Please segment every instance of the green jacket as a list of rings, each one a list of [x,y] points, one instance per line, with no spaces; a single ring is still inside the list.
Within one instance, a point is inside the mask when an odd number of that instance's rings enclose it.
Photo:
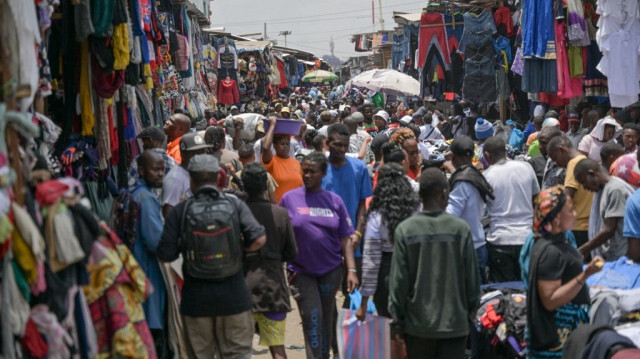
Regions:
[[[466,222],[443,212],[424,212],[406,219],[397,226],[394,236],[394,248],[390,276],[390,310],[393,320],[392,331],[430,339],[444,339],[465,336],[469,334],[469,322],[479,306],[480,288],[477,261],[470,230]]]

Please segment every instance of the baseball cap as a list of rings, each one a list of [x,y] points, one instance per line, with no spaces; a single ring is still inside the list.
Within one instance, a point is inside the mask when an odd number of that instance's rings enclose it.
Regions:
[[[211,148],[211,145],[206,144],[204,137],[197,133],[190,133],[183,135],[180,141],[180,149],[183,151],[192,151],[207,148]]]
[[[358,111],[351,114],[351,117],[355,119],[357,123],[361,123],[364,122],[364,115],[360,112]]]
[[[187,170],[190,172],[200,172],[215,173],[219,172],[219,163],[217,159],[213,155],[205,154],[198,154],[191,158],[188,165]]]
[[[384,143],[388,142],[390,137],[383,133],[376,135],[372,140],[370,145],[372,150],[375,151],[379,151]]]
[[[235,110],[233,109],[238,110],[238,107],[234,105],[230,107],[230,111]]]
[[[373,115],[373,117],[382,117],[387,123],[389,119],[389,114],[385,111],[384,110],[380,110],[380,111]]]
[[[474,155],[475,145],[473,141],[470,137],[462,135],[455,138],[450,145],[450,149],[452,153],[457,155],[470,157]]]
[[[165,134],[160,128],[153,126],[149,126],[141,131],[138,135],[137,138],[141,139],[146,138],[148,138],[158,140],[165,140]]]
[[[289,113],[290,115],[290,109],[287,107],[283,107],[281,111],[279,112],[284,113]]]
[[[410,124],[413,120],[412,116],[405,116],[400,119],[400,121],[401,123],[406,125]]]
[[[568,117],[568,122],[580,122],[580,118],[579,113],[571,111],[573,112],[569,112]]]

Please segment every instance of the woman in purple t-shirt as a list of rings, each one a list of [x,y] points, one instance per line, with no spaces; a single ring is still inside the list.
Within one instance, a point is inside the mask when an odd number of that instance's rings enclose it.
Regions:
[[[338,195],[322,189],[322,179],[326,173],[328,167],[326,156],[315,151],[304,158],[302,168],[304,187],[288,191],[279,204],[288,211],[294,231],[298,252],[296,260],[287,264],[289,284],[292,294],[298,305],[303,325],[307,358],[318,359],[328,359],[334,327],[333,319],[335,307],[335,296],[341,284],[343,256],[348,272],[347,280],[349,293],[358,285],[353,248],[350,237],[354,232],[348,213],[342,200]]]

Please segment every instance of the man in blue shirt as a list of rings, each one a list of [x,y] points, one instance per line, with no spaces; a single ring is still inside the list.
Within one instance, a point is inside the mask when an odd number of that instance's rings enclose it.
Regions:
[[[452,189],[450,193],[446,212],[465,221],[470,227],[477,259],[481,284],[486,282],[485,274],[488,257],[484,232],[481,220],[485,207],[486,200],[494,198],[492,187],[481,174],[471,163],[474,155],[475,145],[470,137],[462,135],[455,138],[450,147],[452,155],[451,162],[446,162],[445,167],[452,175],[449,181]]]
[[[627,238],[628,242],[627,253],[627,257],[637,263],[640,262],[640,190],[637,190],[634,194],[627,199],[623,225],[623,237]],[[638,153],[638,163],[640,163],[640,150]]]
[[[165,163],[162,155],[154,150],[146,150],[137,159],[139,177],[133,192],[133,201],[137,204],[139,218],[133,252],[134,256],[149,279],[154,289],[153,293],[149,297],[143,304],[146,319],[154,339],[158,358],[167,358],[167,334],[164,330],[164,312],[166,304],[166,290],[164,280],[155,254],[163,228],[162,210],[160,201],[152,189],[161,188],[165,172]]]
[[[329,126],[328,130],[329,162],[327,173],[323,179],[322,185],[323,189],[333,192],[341,197],[346,207],[353,225],[356,229],[355,233],[351,238],[355,251],[357,272],[359,279],[362,265],[362,256],[360,248],[360,242],[364,231],[366,210],[365,199],[373,194],[370,177],[365,164],[358,159],[345,156],[349,146],[350,134],[348,128],[343,124],[337,123]],[[345,294],[345,305],[349,306],[349,297]],[[343,285],[343,292],[347,291]]]

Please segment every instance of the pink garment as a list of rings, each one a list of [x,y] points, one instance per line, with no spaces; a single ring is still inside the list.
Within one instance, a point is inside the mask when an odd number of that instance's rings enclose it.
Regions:
[[[583,92],[582,87],[582,81],[581,77],[575,78],[571,77],[569,68],[566,35],[566,26],[565,22],[559,22],[554,19],[554,26],[557,58],[556,61],[557,72],[558,90],[557,95],[562,98],[568,99],[582,96]]]

